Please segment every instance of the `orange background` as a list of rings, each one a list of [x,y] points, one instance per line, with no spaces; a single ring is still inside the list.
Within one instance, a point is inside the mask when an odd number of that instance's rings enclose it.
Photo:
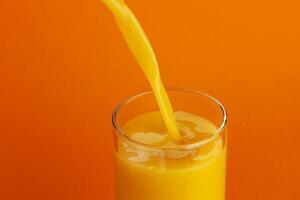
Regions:
[[[111,200],[114,196],[114,176],[112,154],[112,130],[110,118],[115,103],[125,96],[150,87],[130,54],[112,16],[99,0],[45,0],[17,1],[1,0],[0,5],[0,177],[0,198],[4,200],[42,200],[53,199],[57,200],[96,199]],[[300,199],[299,187],[300,169],[299,159],[300,147],[300,130],[299,126],[300,106],[300,5],[299,1],[254,0],[250,1],[231,0],[227,1],[186,1],[156,0],[152,1],[128,0],[128,3],[136,13],[152,42],[160,63],[162,76],[166,85],[194,88],[211,94],[223,102],[229,114],[229,146],[227,200],[279,200]]]

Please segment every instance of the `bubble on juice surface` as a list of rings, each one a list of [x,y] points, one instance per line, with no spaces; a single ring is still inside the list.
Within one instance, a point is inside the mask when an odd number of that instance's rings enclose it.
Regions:
[[[144,144],[151,145],[159,145],[163,143],[166,139],[168,135],[166,134],[162,134],[154,132],[139,132],[132,134],[131,137],[132,138],[137,141]]]
[[[196,135],[195,131],[193,130],[189,127],[181,123],[177,122],[178,127],[182,136],[182,139],[185,141],[194,139]]]
[[[201,161],[206,160],[213,157],[218,155],[222,152],[223,148],[223,142],[221,138],[216,139],[218,140],[212,142],[213,144],[213,146],[209,152],[205,154],[199,154],[195,157],[192,159],[196,161]]]
[[[127,158],[132,161],[135,162],[144,162],[148,161],[150,156],[149,152],[146,151],[142,149],[129,145],[128,144],[124,142],[123,145],[124,148],[127,153]]]

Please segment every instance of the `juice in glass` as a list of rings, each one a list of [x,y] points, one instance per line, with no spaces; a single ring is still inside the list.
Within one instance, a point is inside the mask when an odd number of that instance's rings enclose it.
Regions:
[[[117,180],[117,200],[202,200],[224,200],[225,188],[226,148],[226,114],[224,108],[218,101],[211,97],[193,90],[170,90],[169,92],[175,111],[174,115],[180,132],[182,137],[182,142],[179,144],[168,136],[162,117],[158,109],[155,105],[155,99],[152,92],[143,93],[125,100],[118,105],[114,113],[113,120],[115,131],[115,153]]]

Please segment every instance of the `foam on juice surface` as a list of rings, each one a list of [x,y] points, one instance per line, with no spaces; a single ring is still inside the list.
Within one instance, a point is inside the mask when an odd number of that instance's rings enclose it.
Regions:
[[[168,135],[168,133],[163,123],[162,115],[158,112],[150,112],[139,116],[129,121],[123,128],[127,135],[141,143],[164,147],[165,146],[177,146],[178,144],[171,139]],[[204,139],[211,136],[217,129],[215,125],[208,120],[202,117],[186,112],[181,111],[177,111],[174,113],[177,125],[182,137],[182,144],[190,144]]]
[[[193,150],[188,150],[184,151],[180,150],[164,151],[163,155],[159,155],[160,151],[150,151],[142,146],[132,145],[125,142],[120,144],[120,154],[127,159],[139,163],[144,163],[148,166],[156,165],[157,158],[161,156],[166,158],[167,162],[171,163],[174,162],[174,166],[170,167],[177,167],[184,162],[177,159],[184,159],[192,155],[194,161],[204,161],[221,153],[223,148],[223,143],[221,139],[218,139],[206,145],[196,152]],[[160,112],[156,111],[143,114],[130,120],[124,125],[123,130],[127,135],[137,142],[148,145],[148,147],[163,148],[167,148],[178,147],[178,143],[170,138],[166,129]],[[217,127],[210,121],[202,117],[186,112],[178,111],[174,113],[180,133],[182,137],[182,141],[181,145],[195,144],[196,143],[204,140],[216,133]]]

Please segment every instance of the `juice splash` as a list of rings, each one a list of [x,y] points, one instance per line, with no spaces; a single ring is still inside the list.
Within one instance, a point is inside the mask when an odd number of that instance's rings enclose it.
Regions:
[[[181,136],[178,130],[170,101],[164,86],[161,80],[158,64],[154,52],[150,43],[147,37],[139,23],[136,18],[132,12],[122,0],[102,0],[105,4],[112,12],[114,15],[118,25],[127,43],[127,44],[136,60],[146,76],[153,90],[165,124],[168,130],[168,133],[174,141],[181,142]]]

